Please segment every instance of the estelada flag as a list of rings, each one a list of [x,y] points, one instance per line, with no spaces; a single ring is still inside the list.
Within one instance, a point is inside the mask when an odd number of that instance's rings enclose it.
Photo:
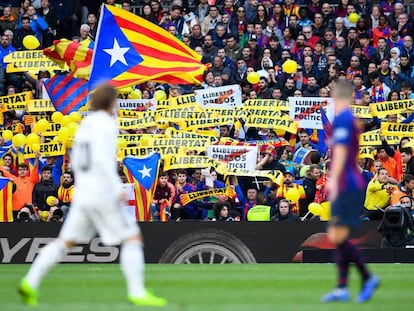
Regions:
[[[89,91],[95,89],[99,84],[108,82],[116,88],[120,88],[145,82],[150,80],[163,83],[180,84],[201,84],[205,67],[201,62],[201,56],[178,39],[162,28],[134,14],[112,6],[103,5],[98,27],[92,63],[91,75],[89,81]]]
[[[135,185],[136,203],[136,214],[137,221],[147,221],[151,220],[151,204],[157,183],[158,177],[158,172],[161,158],[159,153],[153,153],[145,157],[138,157],[128,156],[123,159],[124,171],[127,177],[129,183],[133,183]]]
[[[13,184],[9,179],[4,177],[0,177],[0,222],[13,222],[12,203],[12,190]]]

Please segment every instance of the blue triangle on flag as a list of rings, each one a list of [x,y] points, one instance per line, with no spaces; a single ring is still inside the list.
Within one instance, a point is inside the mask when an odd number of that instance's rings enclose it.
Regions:
[[[100,82],[111,80],[117,76],[142,62],[143,58],[132,45],[120,28],[111,12],[103,5],[103,16],[100,22],[99,30],[95,44],[94,57],[94,65],[90,76],[89,87],[90,90],[94,89]]]

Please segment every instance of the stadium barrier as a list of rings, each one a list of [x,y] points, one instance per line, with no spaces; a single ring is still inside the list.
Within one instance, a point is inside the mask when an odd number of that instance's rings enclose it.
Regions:
[[[263,222],[237,223],[219,222],[184,222],[178,223],[169,222],[165,223],[139,223],[145,239],[145,255],[147,263],[273,263],[306,262],[332,262],[332,246],[327,239],[325,232],[326,224],[321,222],[287,223]],[[56,236],[60,228],[60,223],[1,223],[0,228],[0,263],[11,263],[16,264],[32,262],[41,248]],[[377,232],[378,222],[366,222],[352,237],[354,242],[364,249],[368,260],[372,262],[414,262],[414,249],[380,249],[381,235]],[[76,247],[61,261],[67,263],[112,263],[118,261],[119,253],[119,246],[103,246],[98,237]]]

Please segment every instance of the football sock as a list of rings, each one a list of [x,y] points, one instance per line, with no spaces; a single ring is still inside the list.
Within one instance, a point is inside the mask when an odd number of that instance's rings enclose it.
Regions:
[[[338,282],[337,287],[339,288],[343,288],[347,286],[349,267],[350,260],[346,250],[346,241],[338,246],[336,253],[336,261],[338,273]]]
[[[351,262],[354,262],[361,276],[364,281],[368,280],[370,276],[370,273],[368,272],[366,264],[360,251],[356,246],[347,240],[344,243],[349,257]]]
[[[56,239],[43,248],[38,256],[34,261],[26,277],[27,281],[30,285],[36,289],[39,287],[41,281],[44,276],[60,259],[68,250],[66,246],[63,241]]]
[[[144,279],[144,262],[143,247],[141,242],[137,241],[128,240],[123,243],[121,247],[120,258],[120,262],[122,270],[126,279],[128,294],[135,297],[140,297],[145,294]]]

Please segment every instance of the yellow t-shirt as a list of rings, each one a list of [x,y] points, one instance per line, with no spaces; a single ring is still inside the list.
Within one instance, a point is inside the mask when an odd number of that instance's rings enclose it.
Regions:
[[[383,187],[384,184],[379,181],[375,179],[374,179],[369,182],[369,183],[367,187],[366,196],[365,200],[364,207],[369,210],[377,210],[376,206],[377,207],[380,208],[384,208],[388,206],[390,201],[391,196],[390,195]]]
[[[292,187],[288,187],[285,185],[283,185],[277,189],[277,197],[279,198],[283,198],[289,201],[291,210],[291,212],[295,214],[299,214],[299,201],[300,199],[304,199],[306,198],[306,194],[303,187],[294,183]]]

